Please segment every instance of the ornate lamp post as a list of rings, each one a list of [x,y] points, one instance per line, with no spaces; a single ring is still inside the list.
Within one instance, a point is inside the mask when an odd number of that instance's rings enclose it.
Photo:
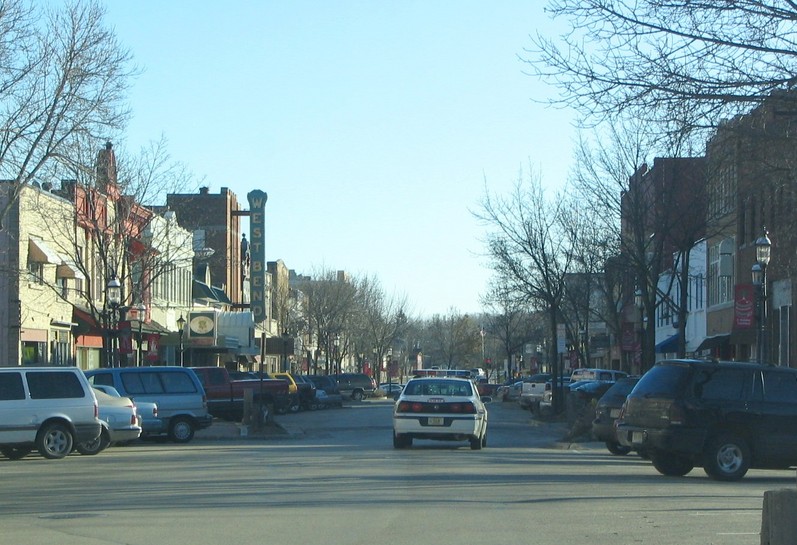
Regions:
[[[290,336],[287,330],[284,330],[282,336],[283,353],[282,356],[282,368],[283,372],[290,372],[291,370],[288,363],[288,355],[287,351],[288,347],[288,344],[290,340]]]
[[[644,362],[646,342],[646,328],[645,303],[642,291],[641,289],[637,288],[634,294],[634,303],[639,312],[640,324],[640,351],[639,353],[640,359],[639,363],[640,367],[638,371],[640,373],[644,372]]]
[[[179,363],[182,368],[184,366],[183,355],[184,351],[183,338],[184,332],[184,328],[186,321],[182,314],[177,320],[178,331],[179,341]]]
[[[757,330],[756,342],[757,360],[760,364],[768,359],[766,335],[767,313],[767,281],[766,270],[771,258],[771,240],[769,239],[767,230],[764,228],[762,236],[755,241],[756,257],[756,261],[751,268],[752,281],[756,289],[756,308]]]
[[[341,373],[340,364],[339,348],[340,346],[340,336],[337,332],[333,341],[334,349],[334,368],[336,369],[335,373]]]
[[[118,318],[117,314],[121,301],[121,284],[114,274],[106,285],[106,305],[110,311],[109,316],[109,342],[108,361],[107,363],[109,367],[115,367],[115,351],[116,329],[118,326]]]
[[[393,351],[392,347],[388,347],[387,352],[387,367],[388,385],[388,389],[392,394],[392,377],[391,368]]]
[[[147,309],[143,302],[139,302],[135,308],[137,312],[138,324],[138,333],[137,356],[136,365],[140,367],[143,365],[143,353],[142,349],[143,339],[143,323],[145,315]]]

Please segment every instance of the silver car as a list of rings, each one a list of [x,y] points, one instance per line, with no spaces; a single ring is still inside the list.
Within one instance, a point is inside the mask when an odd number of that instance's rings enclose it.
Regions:
[[[142,429],[141,437],[144,438],[150,435],[160,435],[163,431],[163,422],[158,414],[158,407],[155,402],[138,400],[133,400],[139,420],[139,424]],[[93,388],[114,397],[122,397],[114,387],[106,385],[94,385]]]
[[[75,444],[75,450],[84,455],[96,455],[113,443],[127,442],[138,438],[142,431],[137,413],[136,406],[130,398],[109,395],[95,388],[94,394],[98,402],[99,416],[102,426],[101,434],[94,440]]]

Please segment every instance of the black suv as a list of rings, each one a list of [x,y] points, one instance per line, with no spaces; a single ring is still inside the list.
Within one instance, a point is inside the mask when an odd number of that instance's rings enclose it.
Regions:
[[[709,477],[719,480],[730,481],[741,479],[750,468],[765,469],[784,469],[797,465],[797,369],[758,364],[691,360],[667,360],[659,363],[643,376],[629,395],[617,427],[617,436],[620,443],[650,457],[656,470],[666,476],[684,476],[696,466],[702,466]]]

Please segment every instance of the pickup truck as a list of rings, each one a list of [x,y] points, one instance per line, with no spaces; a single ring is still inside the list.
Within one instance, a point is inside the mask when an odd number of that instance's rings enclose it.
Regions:
[[[289,384],[285,380],[266,378],[231,379],[227,370],[222,367],[192,367],[204,387],[208,402],[208,412],[215,417],[227,420],[239,421],[243,418],[245,390],[252,390],[254,406],[260,406],[260,396],[262,391],[263,405],[271,410],[282,412],[286,411],[290,403]]]
[[[535,374],[530,377],[523,379],[520,395],[518,402],[521,408],[530,410],[535,413],[539,411],[540,402],[542,401],[545,390],[545,386],[548,381],[552,379],[552,374]]]

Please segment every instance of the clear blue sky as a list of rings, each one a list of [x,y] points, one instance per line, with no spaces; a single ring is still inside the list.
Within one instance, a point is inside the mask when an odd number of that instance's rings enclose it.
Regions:
[[[282,259],[288,267],[306,275],[321,269],[345,270],[355,275],[376,275],[388,295],[406,295],[412,316],[481,311],[480,299],[491,275],[483,241],[485,230],[470,213],[480,207],[486,184],[493,193],[507,193],[530,162],[550,187],[562,185],[570,161],[573,135],[569,115],[534,102],[556,91],[525,75],[519,57],[537,29],[551,27],[539,1],[405,1],[169,1],[141,0],[108,2],[107,21],[144,71],[134,84],[130,105],[134,114],[125,145],[133,151],[164,134],[173,158],[185,163],[215,193],[228,186],[246,207],[246,194],[255,188],[267,192],[267,260]]]

